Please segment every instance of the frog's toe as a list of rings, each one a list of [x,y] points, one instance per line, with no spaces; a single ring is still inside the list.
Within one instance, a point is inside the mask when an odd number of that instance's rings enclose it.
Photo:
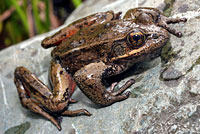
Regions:
[[[61,125],[63,118],[60,116],[59,116],[55,119],[57,120],[57,124],[55,124],[59,131],[63,130],[62,129]]]
[[[114,90],[118,83],[116,82],[112,83],[112,85],[110,87],[109,93],[110,91],[111,93],[115,91]]]
[[[70,98],[69,101],[71,103],[77,103],[78,101],[74,99]]]
[[[116,95],[107,96],[107,103],[102,106],[107,106],[112,104],[116,102],[118,102],[124,100],[128,98],[130,94],[130,91],[127,91],[126,93],[118,95],[114,94]]]
[[[66,116],[77,116],[82,115],[91,116],[92,114],[88,111],[85,109],[79,109],[77,110],[72,110],[74,111],[68,110],[64,111],[61,115]]]
[[[167,18],[166,21],[167,24],[172,24],[182,22],[186,22],[187,20],[187,18]]]
[[[116,102],[118,102],[124,100],[128,98],[131,92],[129,91],[128,91],[124,93],[123,92],[127,89],[133,84],[135,83],[135,80],[133,79],[131,79],[127,81],[118,91],[114,91],[115,86],[116,88],[117,83],[113,83],[111,86],[109,91],[108,91],[109,93],[104,94],[104,97],[106,101],[106,103],[103,103],[100,105],[105,106],[110,105]]]
[[[122,93],[132,85],[136,82],[135,81],[134,79],[132,79],[128,80],[118,91],[112,92],[115,90],[113,90],[117,83],[113,83],[111,86],[110,91],[113,91],[110,93],[114,96],[120,95]],[[127,94],[128,94],[128,92],[124,93]]]
[[[129,91],[128,91],[123,94],[115,96],[121,98],[121,100],[127,99],[129,96],[131,92]]]

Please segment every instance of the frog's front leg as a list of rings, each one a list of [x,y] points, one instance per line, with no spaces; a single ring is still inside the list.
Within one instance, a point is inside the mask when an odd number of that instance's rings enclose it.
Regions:
[[[173,24],[181,22],[185,22],[188,20],[185,18],[174,18],[168,17],[161,15],[160,16],[158,20],[157,25],[162,27],[172,34],[178,37],[182,37],[182,33],[171,27],[170,28],[168,24]]]
[[[15,75],[14,81],[17,88],[17,89],[22,106],[35,112],[42,115],[43,116],[48,119],[60,130],[61,130],[61,128],[59,118],[58,119],[53,116],[68,115],[73,115],[71,116],[83,114],[86,115],[91,115],[87,110],[83,109],[72,111],[66,110],[67,107],[69,102],[75,102],[75,100],[71,99],[71,96],[74,90],[75,86],[72,80],[67,72],[64,71],[60,65],[54,62],[51,63],[50,73],[51,77],[50,76],[52,87],[53,87],[53,91],[52,91],[44,84],[33,74],[27,69],[23,67],[20,67],[16,68],[14,75]]]
[[[89,98],[95,103],[99,105],[104,106],[110,105],[114,103],[128,98],[130,93],[128,90],[126,93],[122,94],[124,91],[134,83],[134,80],[130,80],[126,82],[126,84],[121,87],[118,91],[114,91],[114,86],[115,88],[116,83],[112,84],[111,88],[107,91],[105,86],[103,84],[103,79],[112,75],[113,74],[111,73],[116,74],[119,72],[121,72],[121,70],[116,70],[112,69],[112,66],[107,65],[102,62],[97,62],[99,63],[92,63],[88,65],[87,65],[79,70],[74,74],[74,78],[76,82],[79,87],[88,98]],[[106,75],[103,74],[107,73],[106,74]],[[108,71],[109,69],[109,73]]]

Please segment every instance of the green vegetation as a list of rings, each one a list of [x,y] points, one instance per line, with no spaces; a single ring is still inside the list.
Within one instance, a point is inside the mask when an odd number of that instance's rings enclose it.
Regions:
[[[163,12],[164,15],[169,17],[171,14],[174,2],[176,1],[174,0],[166,0],[164,1],[166,5],[166,6]]]
[[[72,2],[76,9],[82,2],[81,0],[72,0]]]
[[[38,34],[44,33],[52,29],[52,25],[54,24],[55,20],[55,18],[53,23],[51,18],[52,16],[56,18],[53,14],[52,7],[53,7],[52,2],[51,0],[4,0],[6,1],[1,0],[0,3],[0,40],[1,44],[0,45],[0,49],[4,48],[11,45],[15,44]],[[71,0],[72,6],[77,7],[81,4],[82,0]],[[59,24],[60,25],[55,25],[57,26],[61,25]]]

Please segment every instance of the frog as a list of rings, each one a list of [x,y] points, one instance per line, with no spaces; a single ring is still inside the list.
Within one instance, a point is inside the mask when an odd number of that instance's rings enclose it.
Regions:
[[[143,7],[139,7],[128,10],[122,18],[122,12],[115,13],[111,11],[96,13],[76,21],[57,32],[53,35],[47,37],[41,42],[41,46],[46,49],[49,48],[54,47],[51,53],[52,59],[50,65],[49,74],[50,88],[37,78],[38,77],[26,68],[22,66],[16,67],[14,74],[14,82],[16,86],[22,106],[32,111],[41,115],[49,120],[61,131],[61,116],[76,116],[81,115],[92,116],[86,109],[68,110],[69,104],[77,102],[72,96],[75,90],[76,86],[94,103],[102,107],[108,106],[120,101],[125,100],[130,96],[130,91],[125,91],[136,82],[133,78],[129,80],[117,90],[116,89],[117,82],[112,83],[108,90],[106,86],[106,78],[120,74],[139,62],[153,59],[159,57],[162,49],[166,44],[170,38],[170,34],[174,35],[179,38],[182,37],[182,33],[171,27],[168,25],[183,22],[187,22],[187,18],[174,18],[164,16],[161,11],[155,8]]]

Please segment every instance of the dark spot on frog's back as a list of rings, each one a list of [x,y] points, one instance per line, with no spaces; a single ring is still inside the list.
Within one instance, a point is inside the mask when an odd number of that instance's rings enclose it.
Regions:
[[[102,36],[102,33],[100,33],[96,36],[99,38],[103,37]]]
[[[89,32],[92,33],[97,29],[93,26],[93,27],[90,28]]]
[[[74,40],[74,41],[70,43],[73,48],[80,46],[86,42],[84,41],[86,40],[82,39],[78,41],[76,40]]]
[[[111,23],[106,23],[104,26],[104,28],[108,28],[111,27]]]
[[[63,73],[63,71],[60,71],[61,76]]]
[[[79,35],[84,35],[84,33],[83,32],[79,32]]]
[[[84,25],[88,25],[88,21],[84,21]]]
[[[81,45],[85,43],[85,41],[86,40],[82,39],[79,41],[80,45]]]

